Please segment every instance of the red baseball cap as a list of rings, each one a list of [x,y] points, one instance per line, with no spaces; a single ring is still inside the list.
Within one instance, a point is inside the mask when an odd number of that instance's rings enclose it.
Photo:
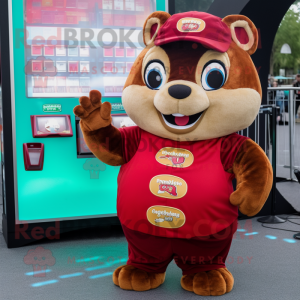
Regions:
[[[208,48],[221,52],[226,52],[229,48],[231,41],[231,32],[228,26],[219,17],[203,12],[192,11],[172,15],[162,26],[159,30],[156,38],[154,42],[157,46],[177,41],[191,41],[202,44]]]

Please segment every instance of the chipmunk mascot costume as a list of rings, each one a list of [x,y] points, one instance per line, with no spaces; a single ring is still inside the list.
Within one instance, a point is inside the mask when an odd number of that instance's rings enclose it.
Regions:
[[[272,168],[263,150],[253,140],[235,133],[252,124],[258,113],[262,97],[260,81],[255,67],[250,57],[256,50],[258,41],[258,30],[247,17],[240,15],[230,15],[223,19],[206,13],[193,11],[172,15],[160,11],[152,13],[146,20],[143,30],[145,48],[136,59],[125,84],[122,96],[122,102],[127,113],[137,126],[118,129],[112,125],[111,106],[109,102],[101,102],[101,93],[92,90],[89,97],[80,97],[80,104],[74,108],[75,115],[81,118],[80,124],[85,141],[95,156],[108,165],[121,166],[118,181],[117,212],[128,242],[129,256],[127,264],[116,269],[113,275],[114,284],[125,290],[144,291],[159,287],[165,280],[167,266],[173,259],[182,271],[181,285],[183,289],[201,295],[221,295],[231,291],[235,281],[225,263],[237,225],[238,209],[247,216],[253,216],[259,212],[267,199],[272,185]],[[237,181],[237,189],[233,190],[232,181],[235,177]]]

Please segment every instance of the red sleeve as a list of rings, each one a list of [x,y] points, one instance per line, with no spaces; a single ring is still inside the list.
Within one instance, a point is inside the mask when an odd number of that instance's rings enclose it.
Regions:
[[[139,146],[141,135],[141,131],[139,127],[137,126],[130,126],[132,127],[127,127],[121,128],[119,129],[121,133],[122,143],[122,148],[123,158],[125,162],[126,163],[130,161],[137,151]]]
[[[250,138],[243,136],[242,136],[235,133],[230,135],[223,137],[221,147],[221,152],[220,154],[222,163],[225,171],[226,171],[232,168],[237,154],[241,148],[241,147],[246,140]]]

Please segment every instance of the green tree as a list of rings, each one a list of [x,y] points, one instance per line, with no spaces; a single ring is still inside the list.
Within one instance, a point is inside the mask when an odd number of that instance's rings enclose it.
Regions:
[[[300,11],[299,13],[300,4],[295,5],[295,3],[288,11],[282,21],[278,29],[274,42],[271,54],[270,61],[270,75],[279,75],[279,69],[293,69],[296,74],[300,63],[300,41],[299,37],[300,27]],[[291,48],[292,54],[280,54],[281,48],[286,42]],[[297,4],[300,0],[295,1],[297,2]]]

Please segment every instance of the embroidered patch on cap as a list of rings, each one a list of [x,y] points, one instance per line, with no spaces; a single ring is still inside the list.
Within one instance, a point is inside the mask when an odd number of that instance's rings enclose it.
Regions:
[[[204,30],[206,25],[206,24],[203,20],[196,18],[181,18],[177,23],[177,27],[178,31],[183,32],[200,32]]]

